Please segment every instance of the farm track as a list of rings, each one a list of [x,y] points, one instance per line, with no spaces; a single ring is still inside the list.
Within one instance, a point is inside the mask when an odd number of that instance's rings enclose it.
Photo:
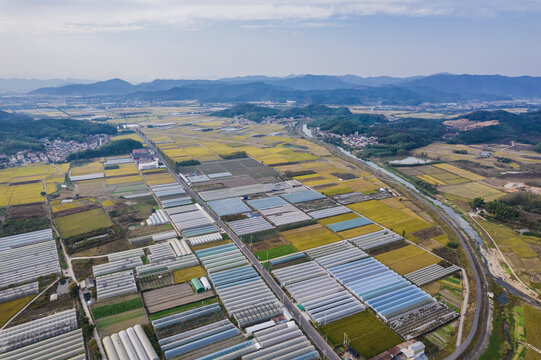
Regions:
[[[229,228],[190,187],[184,180],[180,178],[176,172],[171,169],[169,165],[157,150],[155,145],[149,141],[147,137],[138,129],[138,133],[145,142],[156,154],[165,165],[174,178],[182,185],[187,194],[193,198],[216,222],[230,237],[249,260],[267,284],[290,312],[310,339],[323,354],[323,355],[331,360],[340,360],[340,358],[334,351],[321,335],[310,323],[303,315],[299,309],[289,298],[278,284],[274,280],[268,271],[262,265],[255,256],[244,244],[238,236],[233,232]]]

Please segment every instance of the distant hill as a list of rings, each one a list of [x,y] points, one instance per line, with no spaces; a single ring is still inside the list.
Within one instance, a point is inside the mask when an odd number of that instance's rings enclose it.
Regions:
[[[55,87],[73,84],[79,84],[92,83],[93,81],[78,79],[48,79],[44,80],[40,79],[31,79],[9,78],[0,78],[0,92],[12,93],[23,92],[28,92],[39,88],[48,87]]]
[[[37,95],[49,95],[72,96],[85,96],[108,95],[125,95],[136,91],[136,87],[130,83],[120,79],[112,79],[110,80],[102,81],[89,84],[75,84],[56,87],[51,87],[41,88],[30,92],[30,94]]]
[[[438,74],[417,79],[409,80],[399,85],[415,91],[438,91],[450,94],[458,94],[465,98],[494,97],[499,97],[519,99],[524,98],[541,98],[541,77],[532,77],[528,76],[516,77],[509,77],[498,75],[464,75],[442,74]]]
[[[536,99],[541,98],[541,77],[508,77],[497,75],[467,75],[438,74],[424,77],[420,76],[405,78],[398,78],[385,76],[364,78],[353,75],[332,76],[324,75],[299,75],[283,77],[250,76],[215,80],[186,80],[158,79],[151,82],[134,85],[120,79],[115,79],[88,84],[75,84],[37,89],[29,93],[35,95],[72,96],[113,96],[145,99],[150,100],[196,100],[212,102],[231,102],[295,100],[303,103],[359,104],[368,103],[414,105],[424,102],[452,102],[472,100],[491,100]]]

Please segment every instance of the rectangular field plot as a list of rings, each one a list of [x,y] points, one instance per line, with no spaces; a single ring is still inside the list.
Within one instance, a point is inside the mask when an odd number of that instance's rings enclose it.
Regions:
[[[349,208],[388,228],[392,228],[394,232],[401,234],[403,231],[407,234],[431,226],[428,222],[416,214],[410,209],[401,204],[396,199],[392,199],[393,203],[398,203],[398,208],[392,207],[382,201],[372,200],[348,205]]]
[[[484,177],[465,170],[461,169],[450,164],[445,163],[441,163],[439,164],[435,164],[434,166],[452,173],[467,179],[469,180],[476,181],[484,179]]]
[[[332,230],[332,231],[337,232],[348,230],[360,227],[367,225],[372,224],[372,221],[368,219],[363,217],[359,217],[359,218],[352,219],[328,225],[327,227]]]
[[[476,197],[482,197],[487,201],[494,200],[504,193],[498,190],[483,184],[474,182],[464,184],[445,186],[440,188],[442,192],[468,199],[472,199]]]
[[[100,229],[105,229],[111,227],[113,223],[100,207],[99,209],[95,209],[61,217],[55,219],[59,232],[63,238],[67,238],[83,234]]]
[[[195,292],[189,282],[148,291],[142,294],[144,303],[149,313],[154,313],[203,300],[209,298],[214,297],[215,293],[211,290],[199,293]]]
[[[418,247],[410,244],[404,247],[377,255],[374,257],[378,260],[400,274],[404,275],[423,268],[427,266],[439,263],[442,260]]]
[[[328,244],[341,240],[340,237],[331,231],[319,224],[316,224],[282,232],[281,234],[296,248],[302,251],[308,249]]]
[[[389,230],[381,230],[375,232],[349,239],[349,241],[363,250],[367,251],[373,249],[403,240],[403,237]]]
[[[402,342],[402,339],[382,322],[374,315],[368,311],[364,311],[322,326],[319,329],[326,335],[329,342],[332,346],[337,347],[342,345],[344,338],[346,332],[350,341],[350,346],[360,355],[367,359],[377,355],[390,348]]]
[[[418,286],[422,286],[439,279],[447,276],[453,273],[453,272],[460,271],[460,268],[455,265],[452,265],[446,268],[445,268],[438,264],[434,264],[404,275],[406,278]]]

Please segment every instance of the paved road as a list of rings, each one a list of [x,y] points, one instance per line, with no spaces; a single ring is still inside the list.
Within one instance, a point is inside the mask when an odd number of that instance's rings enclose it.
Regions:
[[[141,131],[139,134],[148,146],[153,149],[162,162],[166,165],[168,170],[183,187],[188,194],[206,211],[211,215],[218,225],[225,231],[241,250],[250,261],[275,294],[282,302],[298,322],[300,326],[312,341],[326,357],[332,360],[340,360],[340,358],[328,344],[318,331],[312,326],[299,309],[287,296],[282,289],[274,280],[268,271],[263,267],[259,261],[244,244],[239,237],[226,226],[223,222],[198,195],[190,187],[168,164],[162,156],[158,153],[156,148],[146,137]]]

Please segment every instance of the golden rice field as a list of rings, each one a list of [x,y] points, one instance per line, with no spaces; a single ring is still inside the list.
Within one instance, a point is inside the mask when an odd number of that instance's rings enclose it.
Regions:
[[[174,277],[174,283],[177,284],[189,281],[196,277],[199,278],[206,275],[206,271],[200,266],[193,266],[195,267],[184,268],[186,269],[177,270],[173,273]]]
[[[515,253],[520,258],[535,258],[539,255],[529,246],[529,243],[536,244],[540,241],[536,238],[517,234],[516,232],[506,226],[483,220],[477,220],[482,226],[491,236],[497,243],[501,251],[509,253]]]
[[[472,173],[472,172],[461,169],[450,164],[444,163],[438,163],[440,164],[435,164],[434,166],[452,173],[464,178],[474,181],[483,180],[484,178],[485,177]]]
[[[101,208],[97,209],[94,209],[56,218],[55,220],[58,230],[63,238],[67,238],[88,233],[95,230],[111,227],[114,224]]]
[[[100,161],[93,161],[81,166],[72,167],[70,171],[70,175],[72,176],[85,175],[97,173],[100,173],[104,171],[103,167],[103,163]]]
[[[118,135],[118,136],[111,137],[111,140],[119,140],[130,139],[141,142],[144,146],[146,146],[143,141],[139,135],[135,133],[131,133],[131,134]]]
[[[527,342],[537,348],[541,348],[541,311],[527,304],[523,304],[524,318],[524,322],[526,337]]]
[[[161,173],[150,173],[144,174],[144,179],[145,181],[149,186],[156,185],[164,184],[174,182],[176,181],[173,177],[169,172],[165,172]]]
[[[293,246],[299,250],[304,250],[332,243],[341,240],[341,238],[325,227],[318,224],[316,225],[312,225],[296,229],[286,231],[281,233]]]
[[[42,182],[36,182],[36,183],[13,185],[11,186],[4,184],[0,186],[0,206],[17,205],[29,204],[34,203],[41,203],[45,201],[45,197],[40,194],[44,191],[44,187]]]
[[[0,304],[0,326],[2,326],[21,309],[37,295],[29,295],[31,296],[24,297],[10,301]]]
[[[105,179],[105,183],[108,185],[126,183],[143,181],[143,178],[139,175],[133,175],[129,176],[125,176],[108,178]]]
[[[105,200],[101,202],[102,206],[105,207],[111,206],[115,204],[115,201],[113,200]]]
[[[51,202],[51,208],[54,214],[55,213],[71,209],[78,207],[80,205],[75,201],[63,203],[61,203],[58,199],[57,201]]]
[[[430,265],[439,263],[440,259],[434,255],[414,245],[410,245],[374,256],[379,261],[386,265],[393,270],[402,275],[418,270]]]
[[[127,175],[133,175],[138,174],[138,170],[134,163],[129,163],[125,164],[119,164],[117,169],[105,169],[104,172],[106,177],[120,176]]]
[[[407,234],[426,228],[432,225],[408,208],[403,205],[397,200],[393,198],[389,203],[391,206],[381,201],[373,200],[347,205],[351,209],[375,222],[380,224],[388,228],[401,235],[404,231]]]
[[[39,165],[33,165],[14,167],[0,170],[0,183],[10,182],[14,179],[17,179],[17,181],[25,181],[40,180],[52,175],[57,172],[56,168],[52,165],[37,164]],[[60,170],[63,165],[59,165]]]
[[[461,197],[467,199],[473,199],[477,197],[482,197],[487,201],[491,201],[497,199],[504,194],[498,190],[478,182],[471,182],[462,184],[445,186],[439,188],[442,192],[453,195]]]
[[[428,183],[436,186],[445,185],[446,185],[446,183],[440,180],[439,180],[432,176],[426,174],[424,175],[420,175],[416,177]]]

